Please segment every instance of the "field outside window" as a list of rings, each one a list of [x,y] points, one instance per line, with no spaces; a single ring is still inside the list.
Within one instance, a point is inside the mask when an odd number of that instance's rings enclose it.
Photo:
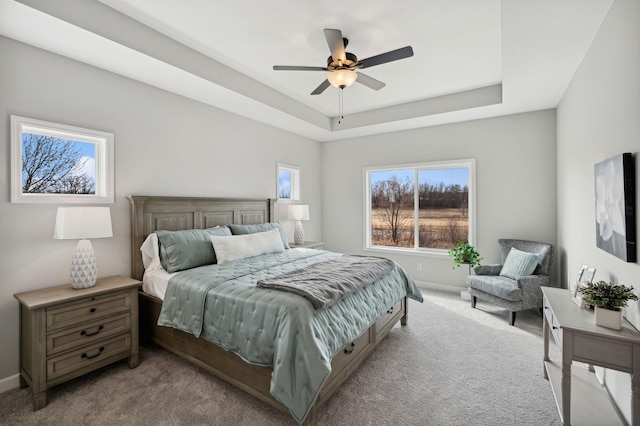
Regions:
[[[475,178],[475,159],[411,165],[370,168],[365,169],[366,195],[366,241],[365,248],[422,251],[442,253],[455,246],[456,241],[473,242],[474,208],[474,196],[473,185]]]

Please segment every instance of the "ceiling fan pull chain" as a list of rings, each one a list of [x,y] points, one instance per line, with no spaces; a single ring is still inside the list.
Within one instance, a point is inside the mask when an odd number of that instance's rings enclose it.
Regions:
[[[338,122],[340,125],[344,117],[343,114],[343,88],[340,88],[339,91],[339,120]]]

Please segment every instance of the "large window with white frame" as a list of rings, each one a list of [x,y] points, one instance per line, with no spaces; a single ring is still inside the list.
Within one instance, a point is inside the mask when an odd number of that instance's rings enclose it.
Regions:
[[[414,164],[365,168],[365,249],[420,252],[444,254],[459,241],[474,243],[475,235],[475,158]]]

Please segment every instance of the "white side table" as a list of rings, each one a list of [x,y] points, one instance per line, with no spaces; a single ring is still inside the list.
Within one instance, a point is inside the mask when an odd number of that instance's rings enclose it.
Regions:
[[[544,349],[544,377],[549,379],[558,408],[563,425],[600,424],[624,424],[623,420],[619,418],[615,408],[603,389],[594,373],[585,368],[572,369],[572,360],[629,373],[631,374],[631,393],[632,425],[638,424],[640,420],[640,333],[624,320],[622,331],[614,330],[594,325],[593,311],[580,308],[573,303],[569,290],[556,288],[542,287],[544,298],[544,316],[543,327]],[[549,338],[550,332],[561,352],[561,363],[549,359]],[[576,398],[571,398],[572,392],[576,394]]]

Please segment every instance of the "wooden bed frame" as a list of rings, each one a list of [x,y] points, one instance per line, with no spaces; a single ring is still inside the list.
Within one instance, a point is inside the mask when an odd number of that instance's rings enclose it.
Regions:
[[[227,224],[253,224],[274,221],[274,199],[239,199],[153,196],[128,196],[131,208],[131,251],[132,277],[141,280],[144,270],[141,254],[139,249],[147,235],[157,230],[176,230],[206,228]],[[290,411],[270,395],[269,389],[273,369],[248,364],[235,354],[224,350],[216,345],[187,333],[167,327],[157,326],[157,319],[163,302],[155,297],[141,292],[139,297],[140,335],[152,341],[286,413]],[[407,299],[405,296],[379,318],[369,329],[353,342],[347,345],[332,358],[332,372],[322,389],[305,423],[312,423],[318,407],[322,405],[363,361],[399,320],[403,326],[408,320]]]

